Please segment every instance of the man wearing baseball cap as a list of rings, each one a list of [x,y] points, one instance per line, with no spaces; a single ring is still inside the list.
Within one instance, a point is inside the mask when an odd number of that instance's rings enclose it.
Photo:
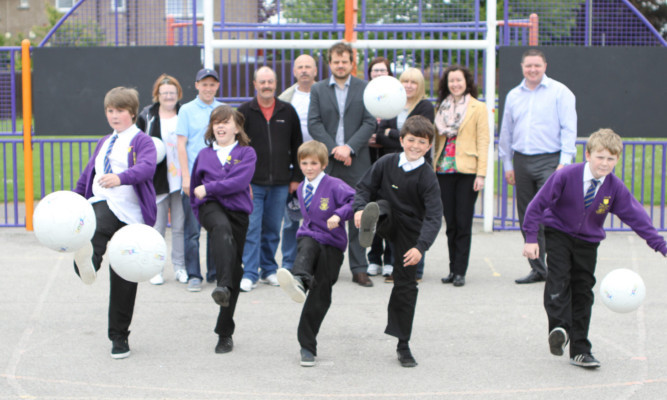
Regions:
[[[219,87],[219,78],[217,73],[214,69],[203,68],[197,72],[195,86],[198,92],[197,98],[180,107],[176,132],[178,139],[177,147],[182,179],[183,201],[183,208],[185,216],[184,231],[185,266],[188,274],[188,290],[192,292],[200,292],[203,278],[201,274],[199,255],[199,240],[201,227],[191,209],[189,196],[190,188],[190,174],[195,160],[200,150],[205,147],[204,136],[211,112],[217,107],[224,104],[214,99]],[[207,257],[207,271],[206,278],[208,282],[215,282],[216,267],[209,264],[211,258]]]

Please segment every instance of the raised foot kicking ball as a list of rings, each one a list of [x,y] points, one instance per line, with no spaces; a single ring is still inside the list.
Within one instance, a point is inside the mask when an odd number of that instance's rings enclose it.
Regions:
[[[157,153],[156,162],[158,164],[163,161],[166,155],[166,147],[164,143],[161,139],[152,136],[151,138],[156,148],[156,155]]]
[[[627,313],[636,310],[641,304],[645,297],[646,292],[645,285],[641,277],[635,272],[628,269],[621,268],[609,272],[604,278],[600,286],[600,293],[603,302],[610,310],[620,313]]]
[[[390,119],[396,117],[404,108],[406,104],[407,98],[405,90],[399,80],[391,76],[381,76],[370,81],[366,86],[363,97],[365,107],[373,117],[384,119]]]
[[[40,201],[33,214],[33,225],[35,234],[38,240],[43,245],[58,252],[76,252],[92,239],[96,228],[96,218],[92,205],[83,197],[75,192],[67,191],[56,191],[46,196]]]
[[[113,236],[109,243],[108,250],[110,265],[119,276],[128,281],[135,282],[147,281],[162,271],[167,258],[167,245],[164,239],[157,230],[144,224],[130,224],[118,230]]]

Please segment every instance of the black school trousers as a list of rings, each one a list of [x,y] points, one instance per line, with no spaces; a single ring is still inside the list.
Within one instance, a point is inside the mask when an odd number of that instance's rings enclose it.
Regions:
[[[417,244],[417,236],[411,233],[405,229],[405,223],[400,221],[392,212],[389,202],[385,200],[377,200],[380,211],[380,216],[376,229],[376,234],[390,241],[392,245],[394,260],[393,278],[394,282],[388,305],[388,317],[385,333],[405,341],[410,341],[418,293],[418,286],[416,281],[417,265],[403,266],[403,255]]]
[[[132,319],[136,296],[137,283],[124,280],[110,267],[110,290],[108,314],[108,337],[111,341],[118,339],[127,339],[130,333],[129,328]],[[118,230],[127,225],[118,219],[108,206],[107,201],[100,201],[92,204],[96,218],[96,230],[91,241],[93,248],[93,255],[92,260],[95,270],[99,271],[108,242]],[[74,262],[75,271],[78,276],[78,268]]]
[[[546,227],[545,234],[548,271],[546,278],[544,293],[544,306],[548,317],[549,331],[557,327],[562,327],[569,333],[570,341],[570,356],[591,353],[591,346],[588,335],[594,297],[593,288],[596,282],[594,274],[596,266],[598,243],[587,242],[555,229]]]
[[[199,220],[208,233],[211,245],[210,254],[212,258],[212,265],[216,269],[217,287],[229,287],[231,294],[228,307],[220,307],[216,325],[214,332],[222,337],[231,337],[235,329],[235,323],[233,318],[240,291],[240,282],[243,276],[242,259],[249,218],[247,213],[228,210],[216,201],[209,201],[199,207]]]
[[[297,255],[292,270],[292,274],[301,279],[308,294],[302,310],[297,332],[297,337],[301,347],[308,350],[317,356],[317,342],[316,338],[322,323],[330,307],[332,299],[332,288],[338,278],[344,255],[338,248],[328,245],[321,244],[311,237],[304,236],[298,238]]]

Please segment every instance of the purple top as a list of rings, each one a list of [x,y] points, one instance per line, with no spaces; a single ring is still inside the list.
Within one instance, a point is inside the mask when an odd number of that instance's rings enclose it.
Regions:
[[[590,242],[599,242],[605,238],[604,222],[608,213],[613,213],[634,230],[654,250],[667,256],[667,244],[654,227],[650,218],[642,206],[632,195],[620,179],[612,174],[606,176],[590,207],[584,208],[583,178],[585,164],[580,163],[567,166],[555,172],[547,181],[527,207],[523,227],[526,237],[526,243],[537,243],[537,231],[540,223],[566,233],[576,238]]]
[[[156,167],[156,149],[151,138],[143,132],[138,132],[130,143],[131,150],[128,154],[128,169],[118,175],[122,185],[132,185],[137,195],[142,216],[145,224],[151,226],[155,224],[157,210],[155,189],[152,182]],[[95,174],[95,160],[103,144],[112,134],[109,134],[100,139],[94,152],[79,179],[74,191],[87,199],[93,197],[92,187]]]
[[[198,211],[200,206],[209,201],[216,201],[229,210],[243,212],[249,214],[253,211],[253,204],[250,192],[250,183],[254,173],[257,156],[254,149],[249,146],[236,145],[231,151],[227,161],[223,167],[215,151],[210,146],[202,149],[195,160],[191,174],[190,201],[194,214],[198,218]],[[194,189],[203,184],[206,190],[206,196],[202,200],[195,198]]]
[[[297,232],[297,237],[307,236],[315,239],[318,243],[335,247],[344,252],[347,246],[347,237],[344,222],[353,218],[353,205],[355,191],[341,179],[325,175],[317,187],[312,199],[310,209],[306,211],[303,196],[303,182],[299,185],[297,192],[302,214],[304,218],[301,226]],[[338,227],[332,230],[327,227],[327,220],[335,214],[342,219]]]

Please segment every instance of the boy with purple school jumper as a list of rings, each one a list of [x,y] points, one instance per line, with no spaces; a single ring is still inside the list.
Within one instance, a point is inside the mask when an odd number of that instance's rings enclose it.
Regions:
[[[523,255],[533,260],[539,256],[537,237],[540,223],[545,226],[546,249],[548,266],[544,295],[544,306],[548,317],[550,350],[553,355],[562,356],[565,348],[570,341],[570,364],[586,368],[597,368],[601,364],[592,354],[588,334],[594,297],[592,289],[596,281],[594,274],[599,243],[605,238],[604,221],[609,213],[613,213],[634,230],[653,249],[667,256],[667,244],[654,227],[650,218],[642,206],[632,195],[621,180],[612,174],[623,146],[621,137],[610,129],[601,129],[591,135],[586,146],[586,162],[567,166],[555,172],[547,181],[527,207],[523,227],[526,237]]]
[[[218,343],[215,348],[215,353],[226,353],[232,351],[233,347],[232,335],[235,329],[233,317],[240,290],[240,284],[243,274],[242,259],[249,220],[253,207],[250,191],[250,182],[254,174],[257,157],[255,151],[250,145],[250,139],[243,130],[244,116],[227,105],[220,105],[212,111],[204,139],[207,146],[200,151],[193,165],[189,198],[194,215],[207,231],[210,238],[211,247],[209,264],[215,265],[217,284],[211,295],[220,308],[215,331],[219,337]]]
[[[406,120],[401,130],[400,142],[404,152],[385,155],[379,159],[357,184],[354,205],[355,212],[354,221],[359,230],[359,241],[362,247],[370,247],[375,233],[391,243],[395,260],[393,272],[394,284],[388,306],[388,320],[385,333],[398,338],[397,355],[402,367],[415,367],[417,363],[412,355],[409,346],[418,292],[416,278],[417,266],[436,238],[442,223],[442,205],[439,185],[434,170],[424,161],[424,155],[430,150],[434,137],[435,129],[430,120],[422,116],[413,116]]]
[[[301,346],[301,366],[307,367],[314,366],[317,353],[317,344],[316,337],[331,303],[332,287],[337,281],[347,245],[347,235],[344,222],[352,218],[352,205],[354,198],[354,190],[343,181],[324,173],[329,157],[327,148],[322,142],[310,141],[301,145],[298,149],[297,158],[305,179],[298,187],[297,194],[304,221],[297,232],[297,254],[291,271],[281,267],[277,272],[277,278],[282,289],[295,301],[301,303],[305,301],[298,328],[298,340]]]
[[[93,207],[96,217],[96,230],[90,244],[77,251],[74,256],[74,270],[85,284],[92,284],[101,265],[107,244],[117,230],[128,224],[141,223],[154,226],[157,211],[155,190],[152,181],[156,166],[156,150],[151,138],[136,127],[139,103],[137,90],[123,87],[116,87],[107,93],[104,100],[105,111],[109,125],[115,130],[98,141],[95,151],[80,177],[74,191],[89,200]],[[137,283],[126,281],[109,268],[110,276],[110,296],[108,316],[108,336],[112,343],[111,357],[116,359],[125,358],[130,355],[128,340],[136,295]]]

